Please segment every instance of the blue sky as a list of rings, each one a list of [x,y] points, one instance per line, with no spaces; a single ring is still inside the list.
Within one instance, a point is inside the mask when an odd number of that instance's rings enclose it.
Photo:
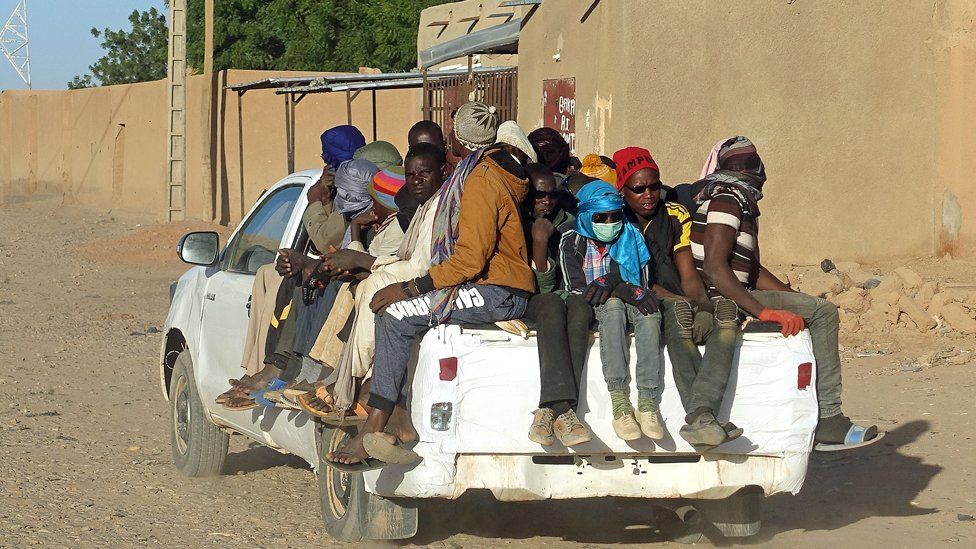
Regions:
[[[32,80],[34,89],[65,89],[68,82],[74,75],[88,73],[88,66],[102,55],[101,40],[90,35],[90,28],[129,28],[128,16],[133,9],[146,10],[153,6],[162,12],[166,12],[163,0],[28,0],[28,16]],[[0,56],[0,89],[27,89],[25,85],[5,57]],[[0,0],[0,25],[4,24],[16,5],[18,0]]]

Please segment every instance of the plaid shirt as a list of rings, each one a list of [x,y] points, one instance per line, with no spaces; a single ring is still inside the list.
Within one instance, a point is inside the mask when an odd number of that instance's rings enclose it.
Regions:
[[[609,248],[606,246],[599,247],[591,240],[587,239],[586,244],[586,251],[583,260],[582,266],[586,283],[589,284],[595,279],[606,274],[609,270],[612,259],[609,254]]]

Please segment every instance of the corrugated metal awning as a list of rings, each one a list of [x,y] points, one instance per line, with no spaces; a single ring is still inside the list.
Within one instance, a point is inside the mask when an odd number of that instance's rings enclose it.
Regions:
[[[518,47],[519,34],[521,29],[522,19],[516,19],[506,23],[471,33],[433,46],[419,53],[420,68],[425,69],[437,64],[450,60],[481,53],[517,53]]]
[[[423,87],[424,79],[423,74],[416,72],[407,73],[386,73],[351,75],[344,75],[340,78],[325,77],[303,85],[283,87],[276,90],[276,94],[300,94],[368,90],[418,88]],[[453,69],[442,71],[431,71],[427,73],[427,81],[435,81],[442,78],[469,74],[467,69]],[[505,67],[478,67],[471,69],[473,74],[491,73],[511,70],[516,67],[507,66]]]

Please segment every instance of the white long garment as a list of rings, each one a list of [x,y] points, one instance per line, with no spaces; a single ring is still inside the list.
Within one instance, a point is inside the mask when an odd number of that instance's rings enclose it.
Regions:
[[[404,244],[395,255],[378,258],[373,267],[373,273],[359,284],[356,290],[355,306],[355,317],[351,333],[339,361],[338,378],[333,390],[333,398],[338,409],[346,409],[351,406],[354,393],[353,378],[365,378],[370,371],[375,351],[375,315],[368,306],[376,292],[391,284],[410,280],[427,274],[430,267],[432,234],[435,215],[440,196],[436,195],[419,208],[407,230],[403,239]]]

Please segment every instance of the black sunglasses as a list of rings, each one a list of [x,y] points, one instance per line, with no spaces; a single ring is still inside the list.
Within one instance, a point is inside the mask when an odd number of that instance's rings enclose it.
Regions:
[[[535,200],[542,200],[548,198],[554,201],[558,199],[561,195],[560,191],[534,191],[533,196]]]
[[[592,217],[592,221],[598,223],[614,223],[623,220],[623,212],[618,210],[619,211],[607,212],[595,213]]]
[[[624,185],[624,188],[633,193],[639,195],[643,194],[648,191],[656,191],[662,188],[662,184],[656,184],[652,185],[643,185],[632,187]]]

